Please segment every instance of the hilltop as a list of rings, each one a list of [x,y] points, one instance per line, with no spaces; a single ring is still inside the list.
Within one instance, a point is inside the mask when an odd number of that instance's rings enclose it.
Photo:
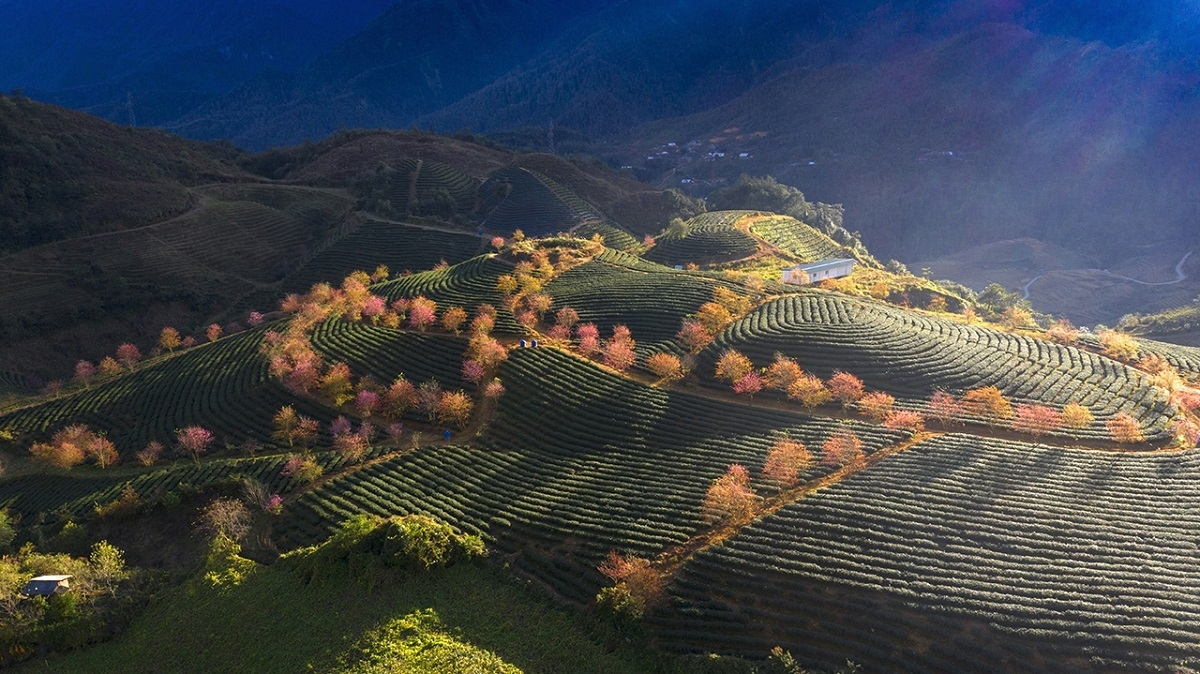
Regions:
[[[0,366],[19,387],[57,379],[79,357],[97,360],[124,341],[151,342],[165,324],[199,335],[207,324],[243,324],[249,311],[269,312],[282,295],[352,271],[358,252],[343,260],[349,241],[383,237],[369,265],[390,264],[396,271],[429,267],[443,257],[455,263],[483,249],[479,228],[503,235],[522,225],[532,233],[537,226],[504,214],[542,212],[546,232],[585,224],[633,239],[627,231],[657,233],[675,217],[697,212],[691,200],[637,183],[600,165],[535,154],[521,155],[470,136],[453,137],[421,132],[365,131],[339,134],[319,143],[250,155],[227,145],[198,143],[157,131],[123,127],[83,114],[17,97],[2,97],[0,103],[6,176],[0,222],[8,248],[0,263],[8,279],[0,293]],[[439,215],[426,226],[462,234],[443,252],[424,250],[420,230],[388,240],[386,218]],[[528,186],[487,202],[483,189],[512,183],[497,177],[515,170]]]

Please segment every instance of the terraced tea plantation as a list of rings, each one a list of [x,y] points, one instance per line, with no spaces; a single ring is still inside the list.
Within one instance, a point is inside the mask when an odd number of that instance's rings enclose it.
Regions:
[[[32,520],[40,513],[49,513],[48,523],[69,519],[80,521],[92,515],[96,506],[108,504],[121,497],[122,490],[130,487],[143,499],[152,501],[171,491],[203,489],[214,484],[235,479],[250,479],[260,482],[268,492],[287,495],[302,485],[281,473],[288,458],[280,453],[260,457],[206,459],[199,467],[189,459],[180,459],[169,465],[146,469],[111,469],[101,476],[94,473],[87,476],[56,474],[23,475],[0,480],[0,507],[8,508],[12,514]],[[344,459],[336,452],[326,451],[313,454],[318,464],[328,473],[344,468]],[[364,454],[364,460],[370,460],[386,449],[376,444]]]
[[[496,288],[497,281],[501,275],[512,273],[513,267],[493,257],[482,255],[443,269],[436,269],[399,278],[373,287],[375,293],[385,297],[389,302],[399,298],[410,298],[422,295],[435,301],[442,308],[449,306],[460,306],[470,312],[482,303],[497,306],[501,303],[502,295]],[[520,334],[523,330],[513,319],[511,312],[499,310],[496,317],[496,331]]]
[[[289,277],[285,284],[285,292],[304,292],[317,282],[338,283],[354,270],[372,271],[380,264],[386,265],[394,276],[406,271],[417,272],[431,269],[443,260],[452,265],[478,255],[484,242],[477,236],[377,220],[366,220],[354,229],[331,241],[300,269]]]
[[[434,378],[446,388],[462,388],[461,367],[468,340],[447,335],[428,335],[339,320],[329,320],[317,326],[310,338],[313,345],[325,358],[327,362],[346,362],[357,376],[369,375],[386,386],[402,374],[415,384]]]
[[[731,261],[748,257],[758,252],[758,243],[753,237],[738,229],[735,224],[752,213],[744,211],[718,211],[701,214],[685,222],[679,231],[670,230],[657,237],[655,246],[644,255],[647,259],[666,265],[683,265],[689,263],[711,263]]]
[[[670,607],[653,617],[659,639],[674,648],[691,649],[702,643],[721,651],[761,651],[779,643],[803,660],[832,668],[850,657],[870,671],[1001,672],[1164,671],[1176,663],[1200,661],[1200,571],[1195,532],[1200,530],[1200,497],[1193,486],[1200,477],[1200,458],[1193,454],[1115,455],[950,435],[920,445],[755,523],[721,546],[707,550],[686,567],[672,587]]]
[[[795,358],[802,367],[826,378],[835,370],[846,370],[861,378],[868,388],[890,392],[900,405],[917,409],[938,388],[958,394],[969,388],[994,385],[1015,403],[1039,403],[1061,407],[1073,401],[1089,407],[1097,419],[1082,435],[1101,439],[1106,435],[1105,421],[1122,411],[1138,420],[1148,438],[1164,438],[1171,411],[1165,392],[1151,385],[1147,376],[1120,363],[1086,351],[995,329],[961,324],[867,300],[818,291],[808,291],[769,302],[728,327],[698,358],[697,370],[710,377],[720,353],[730,348],[739,350],[762,368],[769,364],[777,352]]]
[[[769,214],[754,218],[749,230],[764,240],[806,262],[811,262],[831,258],[855,258],[853,252],[837,243],[827,235],[791,217]]]
[[[599,213],[580,197],[549,178],[531,170],[515,167],[509,167],[496,172],[480,187],[484,225],[490,229],[509,231],[520,229],[530,236],[539,236],[568,231],[577,225],[592,221],[604,220]]]
[[[264,329],[250,331],[194,348],[175,357],[138,366],[136,370],[41,403],[0,414],[0,427],[26,439],[46,440],[54,432],[68,424],[81,423],[106,433],[126,459],[153,440],[171,446],[177,429],[193,425],[200,425],[214,433],[218,444],[225,442],[239,443],[248,439],[271,447],[272,417],[280,407],[291,404],[301,413],[326,423],[336,416],[330,410],[310,400],[297,398],[268,376],[266,361],[257,354]]]
[[[741,462],[757,471],[774,439],[784,432],[816,449],[841,423],[801,415],[726,404],[694,396],[655,389],[610,374],[563,351],[543,348],[514,351],[499,373],[508,391],[501,400],[495,419],[476,447],[460,446],[422,450],[357,471],[302,496],[285,514],[291,524],[283,534],[286,545],[306,543],[324,535],[349,512],[387,514],[423,512],[449,521],[465,530],[484,534],[500,548],[515,555],[512,562],[553,587],[556,592],[575,601],[589,602],[603,582],[595,567],[612,548],[650,556],[669,545],[683,542],[700,527],[699,506],[709,483],[732,463]],[[864,424],[851,424],[868,453],[900,439],[903,435]],[[807,474],[814,478],[831,469],[817,466]]]
[[[573,308],[579,313],[581,320],[595,322],[606,336],[614,325],[623,324],[629,327],[641,354],[664,349],[677,350],[674,339],[684,317],[696,311],[701,304],[712,300],[714,286],[728,284],[642,262],[640,270],[621,264],[614,255],[607,262],[604,256],[569,270],[547,285],[545,290],[554,298],[555,306]]]

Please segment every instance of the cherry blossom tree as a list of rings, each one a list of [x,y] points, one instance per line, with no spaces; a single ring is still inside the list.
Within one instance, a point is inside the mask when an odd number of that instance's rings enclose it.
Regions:
[[[1057,431],[1063,427],[1063,416],[1060,411],[1048,406],[1036,405],[1018,405],[1012,423],[1013,430],[1031,435],[1036,438]]]
[[[134,366],[142,357],[140,350],[134,345],[130,343],[125,343],[118,346],[116,353],[117,359],[124,368],[132,370]]]
[[[221,326],[213,322],[212,324],[208,325],[205,331],[205,335],[209,342],[215,342],[222,336],[223,330]]]
[[[757,497],[750,485],[750,474],[744,466],[732,463],[725,474],[715,479],[708,489],[701,507],[701,517],[710,522],[719,522],[727,520],[741,520],[753,515],[757,502]]]
[[[687,349],[690,353],[694,354],[698,353],[706,347],[712,341],[713,337],[701,323],[695,320],[683,320],[682,326],[676,336],[676,340]]]
[[[176,431],[176,440],[177,448],[182,452],[192,457],[195,463],[199,465],[199,456],[208,450],[214,438],[211,432],[201,426],[190,426]]]
[[[436,303],[432,300],[428,299],[423,296],[418,296],[411,300],[408,314],[408,318],[410,326],[422,332],[435,323],[436,319]]]
[[[828,382],[828,387],[832,396],[847,407],[855,402],[864,395],[864,386],[862,380],[848,372],[835,371]]]
[[[732,390],[739,395],[745,395],[750,397],[762,390],[763,386],[762,379],[758,373],[751,371],[733,383]]]
[[[833,433],[822,445],[822,464],[830,466],[854,466],[862,463],[865,459],[861,441],[852,431],[841,429]]]
[[[887,413],[882,422],[885,427],[898,430],[906,430],[914,433],[918,433],[924,430],[925,424],[925,416],[918,412],[909,410],[892,410]]]
[[[89,361],[85,360],[81,360],[76,363],[74,371],[74,381],[81,383],[90,389],[90,381],[97,375],[97,369],[95,365]]]
[[[934,391],[926,405],[927,415],[937,420],[944,430],[949,427],[952,423],[959,418],[962,412],[961,404],[953,395],[943,391]]]
[[[369,418],[372,414],[379,406],[381,398],[379,394],[371,390],[364,389],[359,391],[356,395],[354,401],[354,406],[360,417],[364,419]]]

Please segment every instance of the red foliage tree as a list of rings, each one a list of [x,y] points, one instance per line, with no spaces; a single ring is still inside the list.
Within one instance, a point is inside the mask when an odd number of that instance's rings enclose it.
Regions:
[[[958,400],[952,395],[944,391],[934,391],[926,405],[926,411],[929,416],[937,420],[944,429],[949,427],[962,413],[962,409]]]
[[[1177,418],[1172,422],[1171,431],[1182,444],[1187,447],[1194,447],[1200,444],[1200,425],[1191,419],[1183,418]]]
[[[1013,414],[1011,403],[1004,397],[996,386],[987,386],[968,390],[961,400],[961,404],[964,412],[993,421],[1011,418]]]
[[[706,347],[712,341],[713,337],[699,321],[690,320],[684,320],[680,329],[676,336],[676,340],[680,342],[689,352],[694,354],[698,353]]]
[[[1013,430],[1038,437],[1060,430],[1063,426],[1063,416],[1060,411],[1045,405],[1018,405],[1012,423]]]
[[[1127,413],[1121,412],[1109,419],[1106,425],[1114,440],[1123,444],[1130,444],[1144,442],[1144,436],[1136,419]]]
[[[484,387],[484,397],[492,399],[498,398],[505,393],[505,388],[498,379],[493,379]]]
[[[864,395],[864,386],[862,380],[851,374],[836,370],[828,382],[828,387],[833,398],[841,402],[843,406],[848,406],[857,401]]]
[[[206,338],[211,342],[217,341],[223,335],[223,330],[221,326],[215,323],[214,323],[207,326],[205,333]]]
[[[884,392],[875,391],[861,396],[856,404],[859,410],[873,421],[880,424],[892,409],[895,401],[894,397]]]
[[[822,464],[830,466],[849,466],[861,464],[865,459],[861,441],[854,433],[848,430],[842,429],[833,433],[822,445]]]
[[[556,320],[556,325],[566,327],[569,331],[579,320],[579,316],[576,310],[570,307],[563,307],[557,311],[555,318]]]
[[[634,556],[624,557],[615,551],[610,551],[606,561],[597,567],[600,572],[618,585],[622,585],[626,588],[638,611],[643,611],[646,605],[655,602],[661,595],[663,587],[663,576],[654,569],[649,560]]]
[[[405,413],[415,408],[417,401],[417,390],[413,384],[401,376],[395,380],[384,394],[383,407],[383,415],[390,420],[400,419]]]

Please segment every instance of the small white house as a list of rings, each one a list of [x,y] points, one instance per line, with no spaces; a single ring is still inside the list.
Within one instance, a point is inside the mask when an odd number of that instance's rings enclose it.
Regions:
[[[27,596],[49,596],[66,592],[70,587],[69,580],[74,576],[68,575],[43,575],[31,579],[25,586],[21,593]]]
[[[784,283],[797,284],[814,283],[828,279],[845,277],[852,273],[855,263],[854,259],[840,258],[836,259],[829,259],[807,264],[799,265],[783,270],[782,279]]]

